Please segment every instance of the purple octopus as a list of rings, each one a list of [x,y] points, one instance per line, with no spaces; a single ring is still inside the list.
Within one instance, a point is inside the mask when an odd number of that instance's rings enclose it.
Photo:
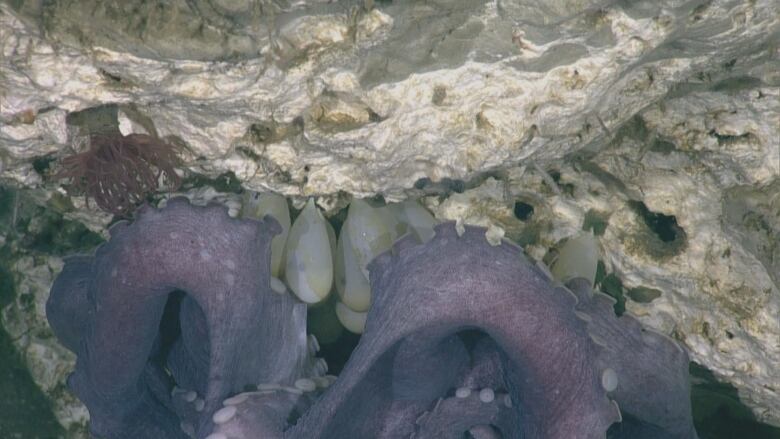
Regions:
[[[281,229],[271,216],[260,221],[231,219],[222,206],[193,207],[184,199],[172,199],[164,209],[142,208],[134,222],[117,224],[110,229],[111,238],[91,256],[71,256],[53,286],[47,306],[48,319],[59,340],[79,357],[67,384],[89,410],[91,433],[98,438],[286,438],[290,439],[397,438],[493,438],[592,439],[608,437],[696,439],[691,413],[687,355],[674,341],[645,329],[631,316],[616,317],[610,297],[592,291],[588,280],[575,279],[562,286],[508,241],[494,247],[485,240],[485,229],[467,226],[460,234],[452,222],[437,226],[434,237],[424,245],[407,235],[370,264],[370,283],[374,295],[363,336],[338,378],[326,375],[315,338],[306,334],[306,305],[270,286],[270,241]]]

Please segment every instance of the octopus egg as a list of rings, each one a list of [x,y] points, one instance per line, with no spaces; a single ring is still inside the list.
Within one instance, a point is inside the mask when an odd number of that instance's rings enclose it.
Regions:
[[[352,310],[341,302],[337,302],[335,310],[338,318],[342,325],[348,330],[356,334],[362,334],[365,327],[367,312],[357,312]]]
[[[261,219],[266,215],[272,216],[281,226],[282,232],[273,238],[271,242],[271,275],[279,278],[285,265],[283,263],[284,257],[285,244],[287,240],[291,225],[289,210],[286,198],[281,195],[273,193],[266,193],[258,194],[254,192],[248,191],[244,194],[241,216],[245,218]]]
[[[336,236],[314,203],[311,198],[290,229],[286,249],[286,256],[285,277],[290,288],[299,299],[310,304],[316,303],[326,298],[330,291],[333,281],[333,272],[332,243]]]
[[[389,228],[387,220],[381,211],[372,207],[362,200],[354,199],[349,208],[346,227],[341,233],[347,233],[358,264],[365,277],[368,278],[367,266],[373,258],[389,249],[394,241],[394,229]]]
[[[435,236],[434,227],[437,223],[436,219],[433,216],[427,209],[414,200],[406,200],[404,202],[388,206],[394,214],[399,223],[406,226],[405,228],[413,234],[421,244],[426,242]]]
[[[335,266],[335,284],[337,293],[341,301],[353,311],[364,312],[368,310],[371,298],[371,292],[369,282],[359,264],[350,239],[350,234],[342,232],[339,237],[336,249]],[[348,220],[344,227],[349,228]]]
[[[598,258],[598,248],[596,240],[592,233],[588,232],[569,239],[560,249],[560,253],[551,270],[554,277],[562,282],[566,282],[575,278],[583,278],[588,280],[592,287],[595,280]]]

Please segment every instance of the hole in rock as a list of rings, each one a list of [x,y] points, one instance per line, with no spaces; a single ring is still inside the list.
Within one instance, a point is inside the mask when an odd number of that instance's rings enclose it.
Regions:
[[[644,222],[657,237],[662,241],[668,243],[674,241],[685,233],[677,223],[676,217],[650,211],[642,201],[629,201],[629,206],[642,218]]]
[[[609,223],[609,214],[605,212],[601,212],[591,209],[584,215],[582,230],[585,231],[591,231],[596,236],[603,236]]]
[[[531,218],[534,212],[534,207],[530,204],[521,201],[517,201],[514,205],[514,213],[515,217],[516,217],[522,221],[526,221]]]

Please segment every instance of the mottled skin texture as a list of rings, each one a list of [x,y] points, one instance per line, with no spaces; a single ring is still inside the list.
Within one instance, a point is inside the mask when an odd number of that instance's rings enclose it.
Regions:
[[[181,420],[190,423],[201,431],[211,431],[208,414],[220,407],[225,396],[240,392],[245,385],[261,382],[291,383],[301,371],[306,358],[305,305],[296,303],[290,296],[273,292],[269,285],[270,240],[280,227],[270,218],[261,222],[230,219],[222,206],[202,208],[190,206],[186,200],[176,199],[163,210],[145,209],[133,225],[122,223],[112,226],[110,241],[98,249],[94,257],[79,256],[66,262],[66,267],[53,286],[47,306],[47,314],[53,328],[65,345],[78,353],[76,368],[68,381],[69,386],[90,410],[92,431],[96,436],[116,438],[165,437],[186,437],[180,427]],[[201,413],[176,413],[169,396],[168,379],[158,358],[160,344],[158,336],[161,317],[169,294],[176,289],[188,294],[181,305],[181,335],[168,354],[168,366],[176,382],[204,396],[205,406]]]
[[[233,438],[461,438],[467,430],[476,438],[604,438],[610,425],[620,420],[620,409],[632,415],[612,430],[611,437],[693,439],[686,354],[671,340],[643,329],[632,317],[615,317],[611,301],[581,280],[572,281],[566,289],[523,256],[521,249],[508,243],[493,247],[485,240],[483,228],[467,227],[460,237],[453,223],[438,225],[434,239],[421,245],[408,235],[370,265],[373,299],[364,335],[338,379],[323,393],[255,392],[244,395],[227,421],[214,424],[211,415],[222,406],[222,399],[241,392],[247,384],[276,383],[289,386],[301,376],[315,376],[305,339],[305,306],[269,288],[270,239],[279,228],[271,218],[258,222],[230,219],[219,207],[199,208],[175,199],[163,210],[146,209],[135,223],[112,229],[112,240],[92,256],[70,259],[53,287],[47,310],[52,327],[65,346],[77,352],[79,362],[68,384],[90,410],[92,432],[103,437],[187,437],[179,425],[187,425],[199,439],[217,431]],[[159,324],[168,295],[173,289],[186,292],[179,311],[181,334],[168,348],[159,335]],[[174,382],[203,396],[200,412],[170,391]],[[602,374],[606,368],[614,370],[620,384],[609,394],[602,388]],[[478,390],[491,388],[497,397],[490,402],[479,401]],[[467,397],[456,397],[453,390],[462,386],[476,389]]]

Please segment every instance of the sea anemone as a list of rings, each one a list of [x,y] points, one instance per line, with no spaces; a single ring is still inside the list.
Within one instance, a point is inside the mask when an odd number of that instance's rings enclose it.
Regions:
[[[144,134],[132,134],[125,136],[118,132],[109,134],[91,134],[88,139],[89,145],[88,150],[63,158],[60,163],[61,169],[55,174],[55,178],[70,178],[69,192],[83,193],[89,201],[91,197],[101,209],[116,215],[126,215],[145,200],[147,196],[157,191],[163,176],[165,185],[171,190],[177,189],[181,182],[173,167],[179,163],[178,147],[155,137]]]

